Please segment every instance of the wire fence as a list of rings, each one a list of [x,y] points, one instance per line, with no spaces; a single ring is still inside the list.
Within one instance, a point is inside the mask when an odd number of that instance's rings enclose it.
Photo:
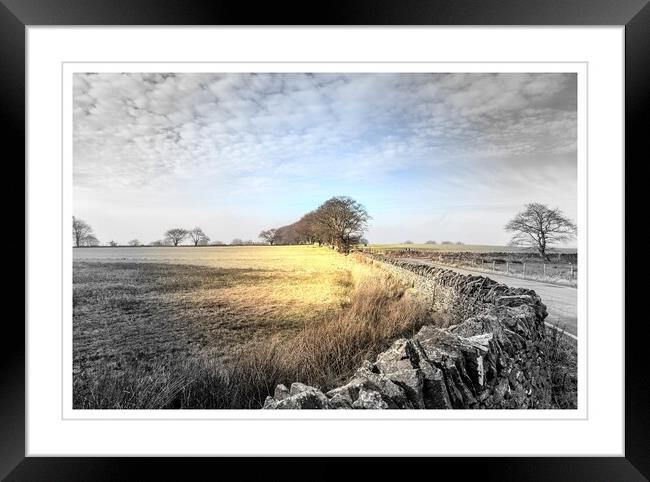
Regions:
[[[577,280],[578,272],[577,264],[571,263],[553,263],[522,261],[495,261],[497,260],[488,261],[481,259],[462,263],[464,265],[471,268],[477,268],[483,271],[488,271],[508,275],[516,275],[524,278],[573,281]]]
[[[453,267],[465,268],[478,271],[517,277],[535,280],[552,281],[573,285],[577,283],[578,273],[578,267],[577,263],[560,260],[554,262],[552,257],[550,261],[544,261],[532,259],[517,259],[499,256],[495,258],[493,254],[477,255],[470,257],[457,255],[449,253],[428,254],[424,257],[440,264]],[[365,247],[360,250],[369,254],[386,255],[394,255],[402,257],[422,257],[423,252],[416,250],[411,250],[407,248],[393,249]]]

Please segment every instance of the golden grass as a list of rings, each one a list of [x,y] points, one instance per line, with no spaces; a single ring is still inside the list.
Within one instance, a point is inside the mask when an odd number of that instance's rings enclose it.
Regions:
[[[325,248],[295,246],[195,249],[192,256],[183,251],[173,251],[172,261],[151,263],[136,259],[125,262],[76,262],[74,268],[74,401],[77,408],[257,408],[278,383],[304,382],[327,388],[348,377],[361,361],[387,346],[396,337],[409,334],[430,319],[422,300],[375,265],[353,255],[344,256]]]
[[[373,358],[397,337],[411,335],[424,324],[432,320],[424,302],[415,292],[408,290],[392,278],[382,275],[361,281],[354,290],[349,303],[331,319],[307,327],[288,340],[276,338],[247,347],[244,359],[247,363],[253,363],[254,367],[247,367],[244,372],[257,374],[265,379],[274,378],[274,384],[299,381],[327,390],[339,384],[349,377],[364,360]],[[275,371],[277,376],[269,377]]]

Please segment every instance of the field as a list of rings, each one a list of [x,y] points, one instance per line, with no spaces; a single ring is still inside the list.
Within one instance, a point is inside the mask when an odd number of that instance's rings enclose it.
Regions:
[[[420,244],[416,243],[410,244],[368,244],[367,248],[380,251],[385,250],[389,251],[410,249],[411,250],[424,250],[436,252],[460,252],[483,253],[524,253],[530,250],[525,248],[510,246],[488,245],[454,244]],[[553,248],[548,251],[551,253],[576,253],[576,248]]]
[[[75,408],[257,408],[278,383],[288,383],[297,379],[326,388],[349,376],[364,358],[386,347],[393,338],[411,333],[432,319],[421,300],[378,267],[328,249],[308,246],[275,247],[123,248],[78,249],[74,251],[73,284],[73,395]]]
[[[452,245],[401,244],[399,245],[371,245],[359,249],[366,252],[391,256],[427,259],[447,266],[466,268],[489,275],[493,273],[526,279],[537,280],[572,286],[577,286],[578,270],[577,250],[568,248],[557,248],[547,251],[547,259],[543,259],[535,253],[525,249],[505,246],[470,245]]]
[[[518,248],[507,246],[477,245],[455,244],[431,244],[417,243],[409,244],[403,243],[401,244],[370,244],[366,247],[373,249],[380,250],[403,250],[403,249],[436,251],[447,252],[481,252],[485,253],[494,252],[517,252],[522,250]]]

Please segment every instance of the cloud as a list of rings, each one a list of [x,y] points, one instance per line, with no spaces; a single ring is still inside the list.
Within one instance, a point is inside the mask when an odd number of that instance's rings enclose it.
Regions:
[[[334,191],[361,183],[386,187],[402,181],[405,172],[418,172],[421,180],[454,185],[461,177],[483,189],[512,184],[554,170],[558,181],[576,172],[576,79],[574,74],[385,74],[256,74],[90,73],[74,75],[74,160],[74,186],[80,204],[88,193],[151,193],[166,190],[193,199],[199,197],[214,199],[215,192],[224,199],[258,194],[307,198],[317,182]]]

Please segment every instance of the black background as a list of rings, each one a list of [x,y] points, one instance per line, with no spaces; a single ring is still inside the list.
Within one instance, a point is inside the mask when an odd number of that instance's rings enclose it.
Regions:
[[[23,236],[18,226],[25,225],[25,241],[29,235],[20,212],[19,180],[23,178],[26,195],[25,156],[25,25],[414,25],[625,25],[626,186],[625,191],[625,210],[645,207],[646,180],[641,171],[648,159],[646,147],[649,130],[650,64],[650,6],[647,0],[359,0],[319,2],[297,1],[97,0],[0,0],[0,114],[3,206],[12,249],[17,250]],[[644,302],[645,282],[632,280],[633,273],[625,269],[626,286],[612,286],[626,293],[625,402],[625,457],[605,458],[425,458],[415,460],[385,458],[324,460],[319,459],[123,458],[65,458],[25,457],[25,329],[14,309],[28,260],[25,256],[25,266],[18,266],[13,275],[6,271],[5,278],[12,287],[3,292],[4,307],[0,337],[0,476],[10,480],[180,480],[206,477],[210,479],[250,477],[269,479],[347,478],[359,467],[367,479],[372,469],[389,470],[401,478],[436,478],[514,481],[609,481],[648,480],[650,472],[650,396],[648,359],[647,315],[634,316],[628,300]],[[633,239],[635,250],[647,251],[641,236],[634,237],[633,230],[646,229],[643,215],[633,217],[635,223],[628,223],[626,214],[625,239]],[[485,438],[486,445],[493,444],[489,433],[472,435]],[[643,183],[636,190],[628,181],[634,179]],[[606,353],[594,353],[590,356],[610,356]]]

